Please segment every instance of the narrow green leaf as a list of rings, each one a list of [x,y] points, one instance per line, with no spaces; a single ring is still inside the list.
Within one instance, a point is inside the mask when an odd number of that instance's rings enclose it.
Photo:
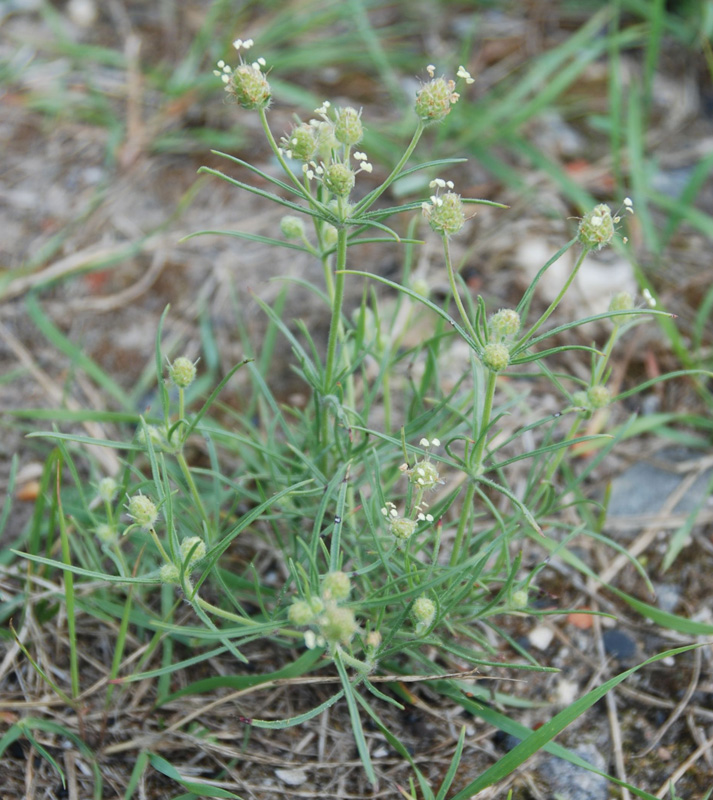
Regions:
[[[242,800],[241,797],[229,791],[219,787],[189,779],[182,776],[175,767],[162,757],[155,754],[150,754],[149,759],[151,764],[157,771],[182,785],[182,786],[200,797],[206,797],[229,798],[232,800]]]

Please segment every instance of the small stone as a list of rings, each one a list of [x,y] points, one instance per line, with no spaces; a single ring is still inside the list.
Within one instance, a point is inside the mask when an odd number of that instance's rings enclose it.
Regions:
[[[608,782],[606,778],[556,757],[549,757],[542,762],[538,770],[540,774],[549,785],[550,792],[549,796],[556,797],[560,800],[609,800]],[[572,752],[579,756],[601,772],[606,770],[606,762],[604,758],[593,744],[584,744],[571,748]]]
[[[299,786],[306,782],[307,778],[306,772],[304,769],[296,768],[294,769],[276,769],[275,772],[276,777],[284,783],[290,786]]]
[[[529,633],[528,638],[532,646],[542,651],[546,650],[552,641],[554,634],[551,628],[544,626],[537,626]]]
[[[619,660],[627,660],[636,654],[636,644],[632,637],[623,631],[618,629],[604,631],[602,637],[606,653]]]

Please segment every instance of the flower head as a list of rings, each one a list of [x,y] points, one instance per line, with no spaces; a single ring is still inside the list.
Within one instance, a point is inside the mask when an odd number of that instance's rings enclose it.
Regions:
[[[420,119],[426,122],[441,121],[450,113],[451,107],[459,100],[459,95],[455,90],[455,82],[442,77],[434,78],[435,68],[431,64],[427,69],[431,80],[423,84],[417,94],[415,106],[416,113]]]
[[[503,338],[515,336],[519,332],[521,323],[520,315],[513,309],[501,309],[491,316],[489,321],[489,325],[491,340],[500,342]]]
[[[344,607],[328,606],[324,614],[319,621],[320,631],[325,640],[331,645],[335,645],[339,643],[346,645],[350,642],[357,630],[357,624],[354,614],[351,609]]]
[[[316,155],[319,145],[319,141],[316,129],[312,124],[303,123],[293,128],[289,135],[282,138],[280,142],[281,148],[288,158],[293,158],[299,161],[306,162],[310,161]]]
[[[416,624],[416,633],[420,634],[426,631],[432,625],[436,612],[436,606],[434,602],[426,596],[422,595],[415,600],[411,609],[411,614],[413,619]]]
[[[240,106],[248,110],[268,109],[271,98],[271,90],[265,74],[263,70],[266,64],[265,59],[260,57],[249,63],[244,60],[242,51],[249,50],[253,45],[253,39],[242,40],[237,38],[233,43],[234,48],[239,52],[240,63],[234,69],[222,60],[218,61],[214,74],[221,79],[225,87],[225,91],[233,95]]]
[[[621,220],[620,211],[613,215],[609,206],[605,204],[599,204],[582,218],[578,230],[578,237],[580,242],[587,250],[600,249],[610,243],[616,231],[616,226]],[[627,197],[623,203],[622,209],[629,213],[634,213],[632,200]]]
[[[345,573],[341,571],[335,571],[327,574],[325,577],[322,590],[322,596],[327,601],[332,600],[338,602],[347,599],[351,591],[351,582],[349,576]]]
[[[617,312],[626,311],[634,308],[634,301],[632,295],[627,291],[621,291],[614,295],[611,300],[609,306],[609,311],[613,311]],[[618,327],[631,319],[633,315],[629,315],[619,314],[611,319],[612,323]]]
[[[338,110],[334,130],[335,137],[340,143],[348,146],[352,146],[358,144],[362,140],[364,132],[360,117],[362,113],[351,107],[345,107]]]
[[[421,204],[422,212],[432,229],[438,233],[450,236],[458,233],[466,222],[461,197],[453,191],[454,185],[452,181],[445,181],[441,179],[435,179],[429,184],[430,188],[435,188],[436,192],[425,202]],[[443,188],[449,190],[441,194]]]
[[[118,485],[115,479],[111,477],[104,477],[99,483],[97,489],[99,498],[106,503],[112,502],[116,496],[118,489]]]
[[[406,517],[401,517],[398,512],[394,503],[388,502],[380,511],[387,521],[390,530],[396,539],[403,542],[409,540],[416,530],[417,522]]]
[[[198,536],[184,538],[180,544],[180,553],[181,561],[185,563],[188,558],[187,569],[189,569],[197,562],[204,558],[206,554],[206,546],[204,541]]]
[[[182,356],[175,359],[169,366],[169,377],[172,383],[180,389],[185,389],[195,380],[196,374],[196,364],[186,357]]]
[[[510,360],[510,353],[508,348],[504,343],[490,343],[483,349],[482,360],[485,366],[490,370],[494,372],[499,372],[505,370],[509,364]]]
[[[141,494],[131,496],[127,505],[128,512],[135,525],[148,530],[153,527],[158,517],[158,510],[155,504],[147,497]]]

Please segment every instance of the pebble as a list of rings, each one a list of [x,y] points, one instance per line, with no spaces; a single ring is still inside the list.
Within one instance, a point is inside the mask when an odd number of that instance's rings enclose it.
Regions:
[[[550,756],[541,763],[537,770],[539,775],[545,780],[549,787],[551,796],[556,797],[560,800],[608,800],[609,796],[608,782],[606,778],[554,756]],[[606,771],[606,762],[604,758],[593,744],[583,744],[569,749],[600,771]]]
[[[305,770],[301,768],[287,769],[288,768],[275,769],[275,775],[285,784],[289,786],[298,786],[304,783],[307,779],[307,775]]]
[[[539,650],[544,651],[550,644],[554,636],[554,633],[551,628],[544,626],[537,626],[530,631],[528,638],[531,645]]]
[[[626,660],[632,658],[636,652],[636,644],[633,638],[623,631],[619,629],[612,629],[604,632],[602,636],[605,652],[610,655],[619,660]]]

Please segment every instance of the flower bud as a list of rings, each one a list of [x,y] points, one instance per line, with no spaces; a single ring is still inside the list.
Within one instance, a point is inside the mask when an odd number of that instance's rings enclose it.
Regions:
[[[415,109],[419,118],[427,122],[443,120],[450,112],[451,106],[457,102],[459,95],[454,91],[455,87],[454,81],[440,77],[431,80],[423,85],[417,94]]]
[[[346,645],[350,642],[357,630],[357,624],[353,613],[349,608],[332,606],[327,608],[326,612],[320,619],[320,630],[326,641],[332,645],[339,643]]]
[[[598,385],[589,388],[586,394],[589,408],[593,410],[604,408],[611,402],[611,392],[604,386]]]
[[[105,477],[98,483],[98,494],[100,499],[106,503],[110,503],[115,499],[118,488],[118,485],[114,478],[110,477]]]
[[[415,600],[411,610],[412,617],[416,624],[417,631],[422,631],[430,627],[435,617],[436,611],[436,607],[434,602],[425,596],[421,596]]]
[[[172,383],[177,387],[183,389],[187,388],[195,380],[196,374],[196,365],[186,357],[181,356],[175,359],[169,366],[169,376]]]
[[[510,356],[507,346],[501,343],[490,343],[484,348],[482,358],[484,365],[492,371],[497,372],[505,370],[509,364]]]
[[[351,590],[351,582],[349,576],[340,570],[326,574],[323,585],[322,593],[324,600],[333,600],[337,602],[347,599]]]
[[[150,425],[145,426],[145,430],[143,426],[139,429],[137,436],[137,440],[139,444],[146,446],[147,442],[147,434],[154,448],[163,449],[166,447],[167,443],[160,430],[156,426]]]
[[[299,599],[293,601],[288,611],[288,618],[291,623],[297,625],[306,625],[313,621],[315,617],[315,615],[309,603],[304,600]]]
[[[363,127],[360,117],[360,113],[352,107],[345,107],[338,111],[337,118],[334,129],[334,137],[341,143],[348,146],[352,146],[358,144],[363,137]]]
[[[517,609],[523,608],[527,606],[528,602],[528,593],[525,589],[520,589],[512,593],[511,600],[511,604],[512,608]]]
[[[369,650],[373,651],[377,650],[380,646],[382,642],[382,636],[380,632],[375,630],[369,632],[366,636],[365,640],[366,648]]]
[[[135,524],[143,528],[148,529],[152,528],[158,516],[158,510],[155,504],[146,496],[139,494],[131,497],[127,506],[129,515]]]
[[[338,231],[336,227],[328,223],[325,223],[322,230],[322,240],[325,247],[332,247],[337,244],[338,236]]]
[[[188,568],[206,556],[206,546],[204,541],[198,536],[188,537],[183,539],[180,545],[180,553],[181,561],[185,562],[190,552],[190,559],[188,563]]]
[[[248,110],[265,109],[269,107],[271,96],[271,90],[265,75],[256,64],[241,63],[235,68],[226,86],[227,90],[235,96],[239,105]]]
[[[171,584],[180,584],[180,570],[173,564],[164,564],[159,571],[159,575],[161,582]]]
[[[304,224],[301,218],[289,215],[282,218],[280,222],[280,227],[283,234],[287,239],[298,239],[303,237],[305,232]]]
[[[492,339],[499,340],[505,337],[514,336],[519,332],[521,323],[519,314],[513,309],[501,309],[490,317],[489,325]]]
[[[340,162],[337,162],[330,165],[325,169],[323,181],[326,187],[335,195],[343,198],[349,195],[354,186],[355,180],[355,174],[348,166]]]
[[[110,544],[116,541],[117,535],[115,527],[106,523],[100,523],[95,530],[96,537],[104,544]]]
[[[412,281],[410,289],[415,293],[424,298],[428,298],[430,293],[430,286],[428,282],[423,278],[416,278]]]
[[[634,301],[632,295],[627,291],[621,291],[612,297],[609,306],[609,311],[625,311],[634,308]],[[620,326],[631,319],[634,315],[618,315],[611,320],[615,326]]]
[[[447,192],[439,196],[433,196],[430,202],[422,203],[422,211],[434,231],[450,236],[459,233],[465,222],[465,217],[461,196],[453,192]]]
[[[610,208],[605,204],[599,204],[594,209],[584,216],[579,225],[578,234],[579,241],[587,250],[594,249],[600,249],[611,241],[615,232],[614,222]]]

